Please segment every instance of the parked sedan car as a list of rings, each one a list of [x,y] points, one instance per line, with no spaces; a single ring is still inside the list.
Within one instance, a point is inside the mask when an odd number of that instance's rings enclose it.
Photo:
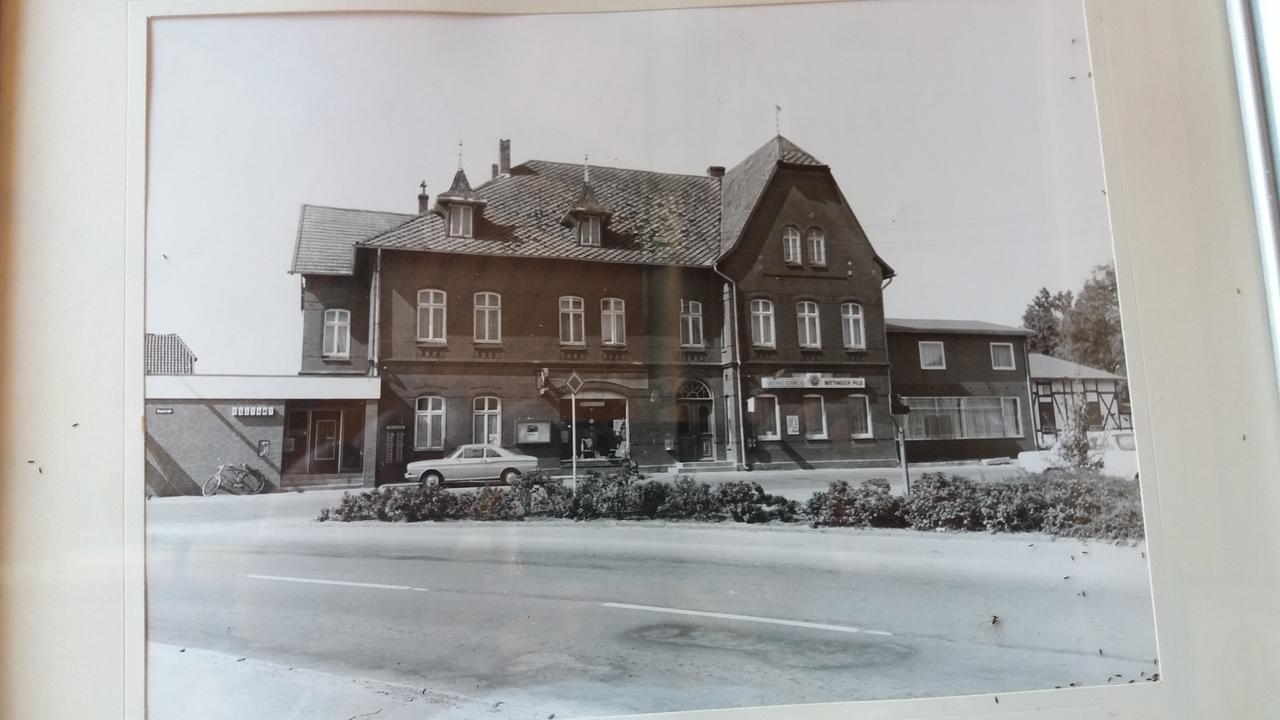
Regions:
[[[1107,475],[1137,480],[1139,476],[1135,439],[1132,431],[1111,431],[1090,433],[1089,440],[1091,451],[1091,456],[1102,460],[1101,472]],[[1037,473],[1044,472],[1052,473],[1066,470],[1066,465],[1056,447],[1048,450],[1023,452],[1018,454],[1017,463],[1024,471]]]
[[[411,462],[406,467],[405,480],[412,482],[420,482],[425,486],[451,482],[465,482],[501,480],[508,483],[538,468],[537,458],[516,453],[492,444],[465,444],[444,458]]]

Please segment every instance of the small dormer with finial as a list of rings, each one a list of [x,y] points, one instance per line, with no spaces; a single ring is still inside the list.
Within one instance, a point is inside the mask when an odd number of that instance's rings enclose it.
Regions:
[[[470,238],[474,236],[474,229],[477,217],[483,210],[486,202],[470,185],[462,165],[462,144],[460,140],[458,158],[458,167],[449,190],[439,195],[437,202],[437,211],[445,217],[448,237]]]
[[[600,246],[604,227],[613,213],[596,196],[590,184],[590,175],[589,158],[584,155],[583,182],[577,199],[561,220],[562,224],[574,229],[578,244],[585,246]]]

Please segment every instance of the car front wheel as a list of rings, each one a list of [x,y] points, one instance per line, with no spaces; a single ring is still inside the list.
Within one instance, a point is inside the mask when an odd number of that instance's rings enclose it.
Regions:
[[[423,474],[421,478],[421,484],[423,488],[437,486],[441,484],[443,479],[440,473],[435,471],[428,471]]]

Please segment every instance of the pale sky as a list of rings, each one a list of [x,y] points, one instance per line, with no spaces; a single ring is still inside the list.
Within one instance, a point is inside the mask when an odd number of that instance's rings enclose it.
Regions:
[[[179,333],[195,351],[199,373],[298,372],[300,351],[299,277],[288,274],[302,203],[416,213],[418,183],[425,179],[433,197],[449,186],[462,140],[464,166],[474,185],[488,179],[500,137],[511,138],[513,165],[532,158],[596,164],[698,174],[710,165],[732,166],[774,134],[775,105],[782,106],[781,133],[828,164],[878,252],[899,274],[884,295],[890,316],[974,319],[1016,325],[1037,288],[1077,289],[1091,267],[1112,257],[1082,6],[1078,0],[896,0],[819,5],[553,16],[329,15],[164,19],[153,23],[148,216],[147,331]]]

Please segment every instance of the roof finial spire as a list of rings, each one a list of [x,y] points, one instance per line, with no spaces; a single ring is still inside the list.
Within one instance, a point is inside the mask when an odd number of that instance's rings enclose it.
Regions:
[[[584,184],[589,183],[589,154],[584,154],[583,179]]]
[[[460,138],[458,142],[458,169],[462,169],[463,140]]]
[[[775,134],[780,136],[780,118],[782,109],[779,105],[775,104]]]
[[[420,184],[420,189],[423,194],[425,194],[426,190],[427,184],[425,180],[423,180]]]

